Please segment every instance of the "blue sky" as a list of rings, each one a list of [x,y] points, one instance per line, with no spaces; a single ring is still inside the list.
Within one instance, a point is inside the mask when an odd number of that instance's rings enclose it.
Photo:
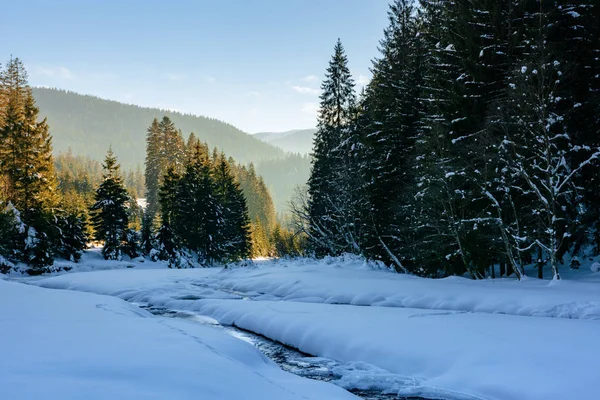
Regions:
[[[348,54],[350,67],[359,85],[367,82],[372,59],[378,55],[377,46],[387,22],[388,0],[200,0],[196,1],[90,0],[65,0],[49,1],[29,0],[4,2],[0,18],[0,56],[4,62],[12,54],[25,61],[32,85],[56,87],[139,105],[165,108],[222,119],[250,133],[314,127],[318,101],[318,90],[337,38],[341,38]]]

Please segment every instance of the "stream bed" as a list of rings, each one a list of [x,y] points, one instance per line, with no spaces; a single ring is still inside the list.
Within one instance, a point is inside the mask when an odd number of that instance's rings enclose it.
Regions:
[[[225,326],[220,324],[214,319],[200,315],[163,308],[142,305],[138,305],[156,316],[184,319],[226,330],[228,334],[253,345],[282,369],[286,371],[305,378],[330,382],[340,386],[359,397],[366,400],[427,400],[419,397],[399,397],[393,393],[387,393],[376,390],[366,390],[356,389],[340,383],[341,376],[337,371],[344,368],[342,364],[333,360],[314,356],[304,353],[296,349],[263,336],[234,326]]]

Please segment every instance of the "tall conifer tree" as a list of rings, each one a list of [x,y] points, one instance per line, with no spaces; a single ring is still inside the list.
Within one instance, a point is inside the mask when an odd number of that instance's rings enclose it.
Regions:
[[[222,208],[222,221],[220,221],[218,236],[220,253],[222,254],[222,259],[232,261],[247,258],[250,254],[250,221],[246,201],[239,184],[235,179],[232,173],[230,165],[223,153],[218,156],[215,171],[215,194]]]
[[[104,242],[102,253],[105,259],[112,260],[121,260],[125,244],[127,239],[125,235],[128,227],[128,219],[127,204],[130,199],[128,194],[124,186],[120,171],[120,167],[115,156],[111,149],[108,150],[103,166],[104,170],[103,181],[98,188],[96,192],[95,201],[90,210],[92,214],[92,222],[95,234],[95,239]]]
[[[326,71],[326,77],[321,86],[322,91],[318,121],[318,129],[314,141],[312,167],[308,184],[309,202],[309,235],[314,252],[318,255],[335,254],[353,250],[349,243],[352,239],[346,235],[349,221],[345,216],[347,203],[341,201],[344,191],[349,189],[344,184],[348,171],[342,171],[344,163],[342,157],[347,139],[352,135],[350,128],[355,118],[356,104],[354,85],[348,66],[348,61],[342,44],[339,39],[335,46],[333,55]]]

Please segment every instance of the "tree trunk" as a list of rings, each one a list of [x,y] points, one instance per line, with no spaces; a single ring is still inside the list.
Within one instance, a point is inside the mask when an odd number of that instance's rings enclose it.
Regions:
[[[538,257],[537,261],[538,277],[539,279],[543,279],[543,269],[544,263],[542,257],[542,251],[540,247],[538,247],[537,257]]]

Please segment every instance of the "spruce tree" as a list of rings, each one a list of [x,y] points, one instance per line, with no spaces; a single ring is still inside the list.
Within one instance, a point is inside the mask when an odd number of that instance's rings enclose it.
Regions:
[[[350,244],[353,240],[347,236],[349,219],[347,215],[350,211],[346,202],[339,201],[344,198],[343,191],[350,189],[344,185],[348,171],[342,171],[344,164],[342,157],[345,147],[344,140],[351,135],[350,129],[355,117],[356,103],[354,84],[348,66],[348,61],[340,39],[335,46],[333,55],[326,72],[326,77],[321,86],[322,91],[318,121],[318,130],[315,136],[311,174],[308,182],[309,204],[309,228],[308,232],[315,255],[322,256],[328,254],[340,254],[345,251],[354,250]]]
[[[574,101],[578,91],[575,77],[571,73],[575,60],[570,60],[563,44],[568,37],[564,30],[566,26],[559,2],[540,3],[525,10],[526,30],[522,38],[522,56],[509,77],[509,88],[505,108],[512,135],[507,135],[506,141],[512,156],[507,168],[523,180],[522,188],[528,199],[520,213],[535,216],[528,225],[526,233],[527,243],[519,243],[521,250],[537,254],[538,274],[542,278],[542,268],[545,263],[550,263],[554,279],[560,279],[559,264],[563,254],[571,247],[573,234],[580,228],[585,207],[575,207],[574,203],[585,204],[584,191],[577,183],[578,178],[590,173],[597,173],[600,154],[597,141],[577,144],[578,122],[571,122],[571,112],[579,107]]]
[[[147,205],[145,210],[150,227],[151,226],[159,206],[158,201],[158,192],[160,184],[161,168],[161,152],[160,129],[158,120],[155,118],[147,131],[146,144],[145,180],[146,190],[146,197]],[[145,237],[144,240],[149,242],[149,237]]]
[[[178,172],[182,171],[185,158],[185,145],[180,131],[177,130],[174,124],[166,115],[160,122],[155,118],[148,129],[146,143],[147,147],[146,156],[146,170],[145,174],[146,184],[147,212],[152,219],[159,209],[158,196],[158,191],[168,167],[173,166]]]
[[[27,83],[27,74],[20,60],[16,58],[10,60],[1,76],[2,90],[6,99],[6,105],[4,121],[0,128],[0,162],[3,170],[7,174],[9,199],[15,206],[26,213],[31,209],[39,209],[48,210],[56,206],[56,183],[53,162],[51,140],[46,120],[38,121],[39,110],[36,106],[31,90]]]
[[[405,0],[397,0],[391,4],[388,14],[389,24],[384,33],[384,38],[380,43],[381,58],[375,61],[373,67],[373,79],[366,88],[359,125],[365,149],[365,166],[368,197],[369,201],[364,221],[367,226],[365,252],[370,257],[383,260],[406,272],[410,257],[410,228],[413,211],[411,205],[415,191],[414,173],[415,163],[415,142],[418,138],[421,130],[419,123],[422,86],[422,41],[418,34],[418,22],[412,2]]]
[[[218,235],[220,258],[223,261],[234,261],[247,258],[250,254],[250,220],[245,198],[239,184],[235,180],[229,163],[222,152],[217,158],[215,173],[215,194],[222,209],[222,221],[220,221]]]
[[[76,262],[80,260],[83,252],[87,245],[88,239],[87,232],[86,215],[81,211],[64,211],[56,217],[57,238],[56,249],[58,255],[65,259]]]
[[[110,260],[120,260],[122,257],[125,243],[127,239],[125,235],[128,227],[128,219],[127,204],[129,200],[129,196],[124,186],[122,178],[120,174],[120,167],[115,156],[111,149],[108,150],[103,166],[104,171],[103,176],[103,181],[98,188],[96,192],[95,201],[90,210],[92,215],[92,223],[95,234],[95,239],[104,242],[102,253],[105,259]]]
[[[10,60],[0,75],[0,91],[3,103],[2,122],[0,126],[0,170],[3,171],[0,183],[3,197],[21,212],[21,217],[25,227],[20,238],[21,242],[19,252],[22,256],[21,260],[33,267],[32,273],[42,273],[45,267],[52,264],[54,255],[52,240],[56,233],[56,228],[51,218],[58,201],[52,153],[51,138],[46,120],[38,121],[39,112],[27,81],[27,72],[18,57]]]
[[[222,218],[222,210],[215,195],[215,184],[207,148],[200,145],[196,145],[190,162],[187,166],[178,186],[177,193],[177,207],[175,211],[175,234],[181,239],[183,246],[197,255],[198,262],[204,265],[211,264],[218,260],[218,246],[217,239],[219,222]]]
[[[159,195],[161,210],[161,223],[156,236],[156,244],[158,252],[158,258],[162,260],[169,261],[169,267],[182,267],[181,252],[181,244],[175,233],[174,225],[176,219],[177,203],[178,199],[177,192],[181,177],[178,175],[173,166],[168,169],[160,188]]]
[[[159,128],[161,139],[161,145],[160,149],[162,156],[160,162],[159,178],[162,179],[169,166],[173,166],[176,171],[180,172],[183,170],[185,157],[185,144],[183,140],[181,131],[177,129],[169,117],[164,116],[159,124]]]

